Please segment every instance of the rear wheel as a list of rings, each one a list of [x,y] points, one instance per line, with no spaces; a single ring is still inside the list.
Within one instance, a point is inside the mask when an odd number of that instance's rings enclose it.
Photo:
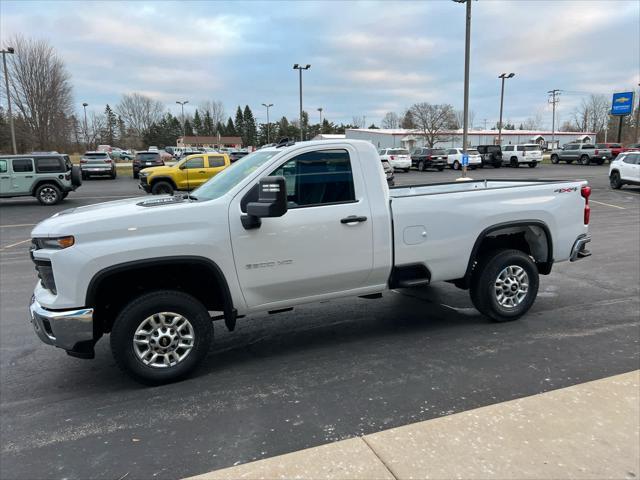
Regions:
[[[153,186],[151,190],[152,194],[157,195],[161,195],[165,194],[169,195],[173,195],[174,191],[173,186],[169,182],[163,181],[157,181]]]
[[[519,167],[519,163],[517,158],[516,157],[512,157],[510,160],[510,166],[514,168],[518,168]]]
[[[552,155],[551,156],[551,160],[552,164],[558,164],[560,160],[559,159],[558,155],[554,155],[556,154]]]
[[[147,293],[137,298],[124,307],[115,320],[110,339],[112,354],[119,367],[134,379],[147,384],[163,384],[181,379],[195,369],[205,357],[208,351],[213,333],[212,322],[205,306],[195,298],[183,292],[166,290]]]
[[[585,166],[590,164],[590,160],[588,156],[589,155],[582,155],[579,160],[580,165],[581,165]]]
[[[610,176],[610,184],[611,188],[615,189],[619,189],[622,187],[622,183],[620,175],[618,171],[613,171]]]
[[[535,168],[537,166],[537,162],[532,162],[527,165],[531,168]]]
[[[58,186],[54,184],[46,183],[39,186],[36,190],[35,195],[39,202],[43,205],[54,205],[58,203],[62,200],[62,193]]]
[[[441,172],[444,170],[444,166],[438,166],[437,169],[440,173]]]
[[[539,283],[539,276],[537,268],[532,259],[522,251],[509,249],[489,252],[485,258],[480,260],[473,274],[470,289],[471,299],[475,307],[484,315],[498,322],[512,321],[518,319],[530,309],[536,299]]]

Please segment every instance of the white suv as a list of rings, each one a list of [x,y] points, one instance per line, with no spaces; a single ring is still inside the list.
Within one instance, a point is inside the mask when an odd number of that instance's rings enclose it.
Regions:
[[[396,170],[402,170],[405,172],[409,172],[411,165],[411,158],[408,150],[401,148],[387,148],[379,150],[379,153],[381,161],[388,161],[392,167]]]
[[[620,154],[611,162],[609,172],[610,186],[615,189],[620,189],[624,184],[640,185],[640,152],[634,152],[624,152]]]
[[[462,167],[462,162],[463,148],[452,148],[447,150],[447,163],[449,167],[455,170],[460,170]],[[476,149],[468,149],[467,151],[469,158],[468,167],[475,168],[481,166],[482,162],[481,156]]]
[[[542,163],[542,151],[540,145],[533,143],[535,144],[506,145],[502,149],[503,157],[503,165],[507,165],[518,168],[521,164],[526,164],[531,168],[536,167],[538,163]]]

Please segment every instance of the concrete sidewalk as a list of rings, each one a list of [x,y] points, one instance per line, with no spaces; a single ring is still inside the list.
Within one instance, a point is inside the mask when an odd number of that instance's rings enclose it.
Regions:
[[[190,480],[237,479],[447,479],[631,479],[640,477],[640,370],[629,373],[422,422],[212,472],[195,477]]]

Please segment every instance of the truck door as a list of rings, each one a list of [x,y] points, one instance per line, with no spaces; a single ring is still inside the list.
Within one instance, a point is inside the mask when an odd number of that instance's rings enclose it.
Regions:
[[[32,158],[15,158],[11,160],[12,167],[11,180],[11,193],[18,194],[30,192],[34,181],[34,163]]]
[[[9,167],[7,159],[0,159],[0,196],[8,196],[11,190],[11,178],[8,169]]]
[[[288,210],[281,218],[263,218],[260,228],[245,230],[240,219],[247,202],[257,200],[257,186],[249,186],[232,200],[229,212],[230,234],[238,277],[248,307],[252,308],[300,299],[356,289],[365,286],[373,265],[373,233],[370,207],[365,192],[357,151],[349,146],[337,149],[315,150],[286,158],[269,174],[285,176],[288,198]]]

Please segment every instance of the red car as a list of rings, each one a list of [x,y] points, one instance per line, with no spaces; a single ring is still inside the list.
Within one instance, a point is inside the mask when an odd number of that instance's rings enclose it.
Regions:
[[[619,143],[599,143],[595,145],[597,149],[610,149],[612,154],[612,159],[617,157],[619,154],[627,150]]]

